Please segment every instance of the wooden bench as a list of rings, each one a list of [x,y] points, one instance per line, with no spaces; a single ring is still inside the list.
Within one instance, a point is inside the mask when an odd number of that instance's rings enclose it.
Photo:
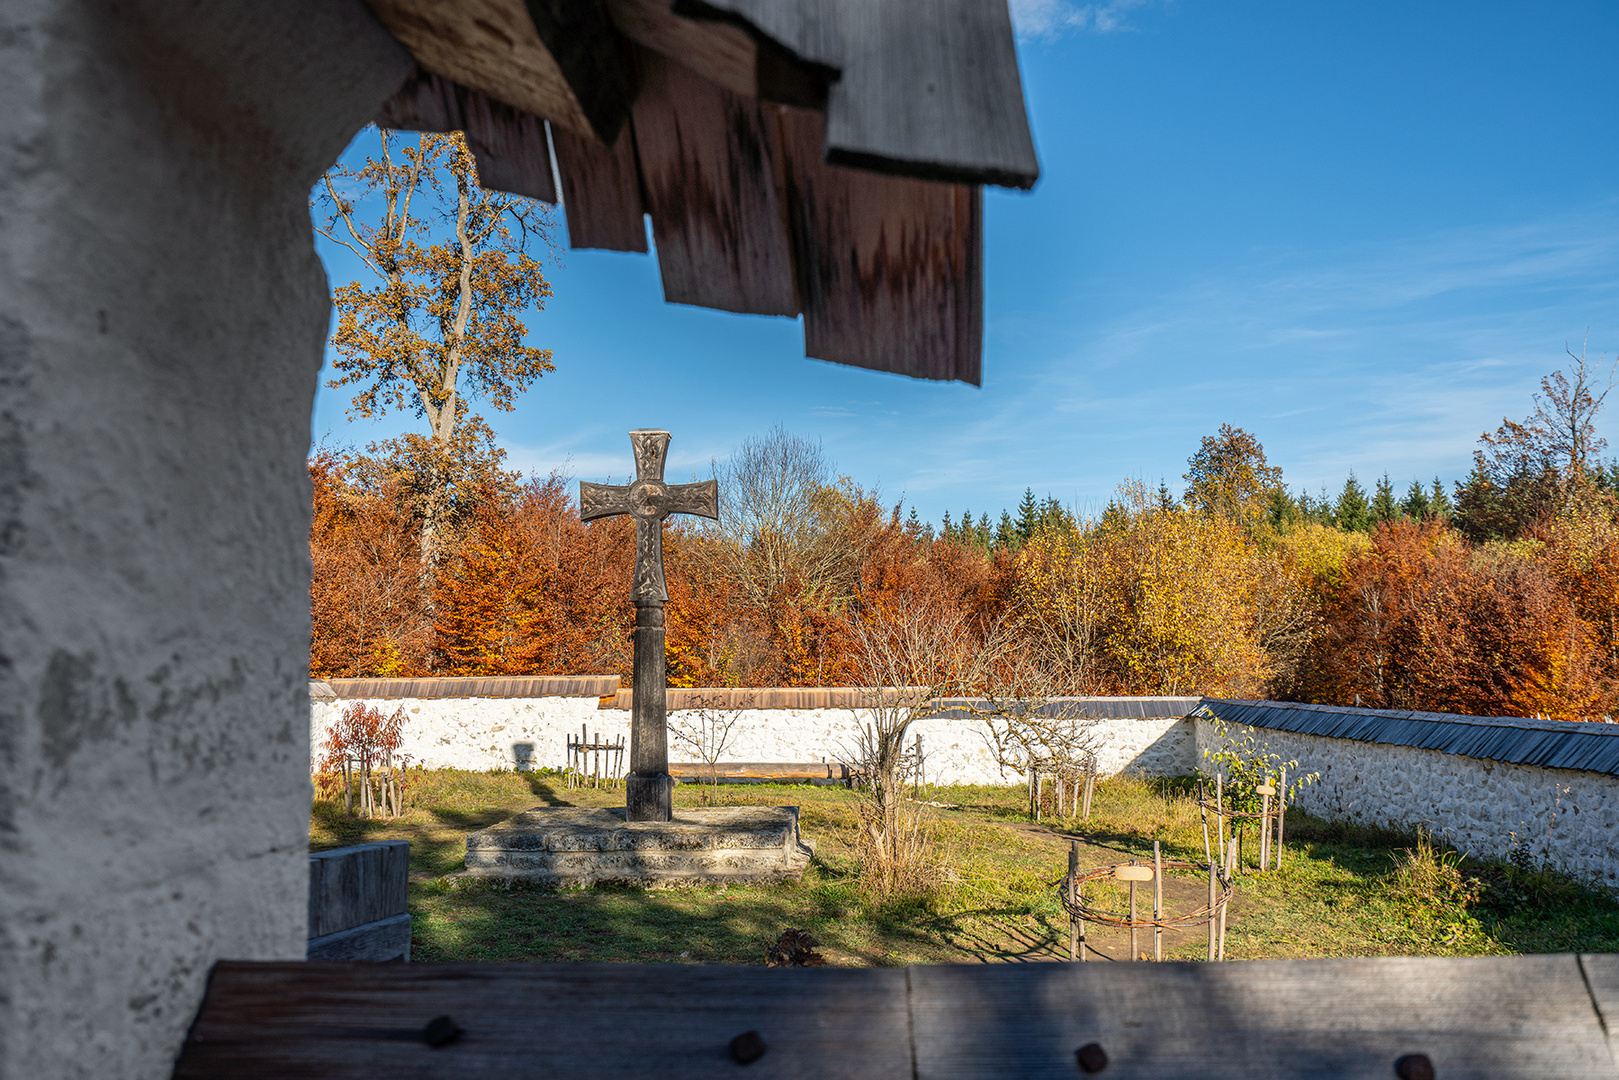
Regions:
[[[407,907],[409,845],[404,840],[363,844],[311,854],[310,859],[307,956],[309,960],[385,961],[409,959],[411,922]]]
[[[721,762],[713,764],[684,762],[669,764],[669,774],[681,782],[709,781],[712,777],[720,782],[807,781],[824,781],[847,782],[851,775],[850,766],[836,762],[800,763],[744,762]]]

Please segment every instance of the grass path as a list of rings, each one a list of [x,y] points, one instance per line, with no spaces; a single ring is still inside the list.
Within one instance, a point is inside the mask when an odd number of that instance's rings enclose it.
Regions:
[[[931,798],[945,807],[931,811],[936,884],[926,895],[875,900],[860,887],[854,843],[857,813],[853,794],[840,788],[798,785],[720,786],[721,804],[798,805],[803,833],[816,841],[816,858],[799,884],[651,890],[616,887],[558,890],[446,878],[462,865],[466,834],[538,805],[621,806],[622,792],[565,788],[554,775],[444,771],[414,773],[405,816],[389,822],[346,818],[338,804],[318,799],[312,816],[311,847],[317,849],[377,839],[410,840],[415,960],[577,960],[761,964],[766,945],[791,926],[816,936],[829,963],[853,965],[1057,960],[1067,956],[1067,924],[1054,893],[1072,840],[1080,839],[1082,867],[1136,858],[1150,861],[1154,838],[1168,857],[1203,859],[1198,811],[1185,782],[1115,779],[1099,783],[1091,822],[1033,823],[1025,816],[1022,788],[941,788]],[[1240,876],[1229,922],[1228,958],[1619,951],[1619,902],[1561,876],[1535,867],[1472,863],[1441,852],[1406,854],[1419,846],[1413,837],[1329,824],[1290,813],[1284,871]],[[1165,875],[1171,910],[1200,903],[1206,884],[1192,875]],[[1195,930],[1182,939],[1166,935],[1166,957],[1201,960],[1205,941]],[[1091,935],[1098,952],[1114,960],[1128,957],[1124,931]],[[697,805],[703,795],[684,784],[676,790],[677,805]],[[1137,946],[1150,954],[1151,935],[1142,932]]]

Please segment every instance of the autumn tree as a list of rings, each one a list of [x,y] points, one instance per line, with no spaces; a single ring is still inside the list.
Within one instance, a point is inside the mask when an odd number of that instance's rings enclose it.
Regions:
[[[333,297],[339,320],[333,340],[336,373],[331,388],[354,387],[351,415],[369,417],[406,409],[427,421],[428,434],[406,436],[423,471],[419,555],[426,582],[442,556],[442,520],[450,494],[451,451],[459,429],[469,416],[468,397],[481,398],[496,410],[511,411],[516,397],[553,366],[550,352],[524,345],[527,329],[519,313],[540,306],[552,293],[530,248],[551,241],[551,221],[542,205],[522,197],[486,190],[479,184],[474,159],[460,133],[423,134],[413,140],[380,129],[378,152],[357,168],[339,165],[326,173],[313,201],[322,221],[316,231],[354,254],[370,276],[337,288]]]
[[[1203,437],[1199,449],[1188,459],[1188,471],[1182,476],[1187,483],[1185,498],[1190,507],[1211,514],[1221,514],[1248,525],[1256,523],[1269,508],[1272,492],[1281,488],[1282,469],[1269,465],[1260,440],[1240,428],[1223,423],[1216,435]]]
[[[1557,512],[1580,489],[1590,485],[1607,441],[1596,436],[1595,421],[1613,385],[1615,368],[1611,365],[1605,381],[1582,347],[1580,355],[1565,349],[1573,363],[1566,374],[1561,369],[1543,377],[1531,414],[1522,422],[1505,419],[1495,432],[1481,434],[1469,478],[1457,488],[1457,526],[1472,540],[1513,539]]]

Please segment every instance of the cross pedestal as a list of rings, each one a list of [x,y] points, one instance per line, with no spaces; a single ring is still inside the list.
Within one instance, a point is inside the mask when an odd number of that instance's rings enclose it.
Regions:
[[[631,594],[638,611],[634,639],[634,663],[629,773],[626,778],[627,816],[629,821],[670,822],[672,814],[672,781],[668,772],[666,696],[666,653],[664,608],[668,598],[664,575],[661,533],[663,519],[675,512],[718,518],[717,481],[668,486],[663,478],[670,433],[660,429],[641,429],[629,432],[636,465],[636,480],[626,486],[580,483],[580,514],[584,522],[627,513],[635,518],[637,553]]]

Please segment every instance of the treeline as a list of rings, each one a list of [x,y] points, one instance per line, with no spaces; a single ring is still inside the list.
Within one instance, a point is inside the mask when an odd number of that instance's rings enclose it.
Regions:
[[[1226,425],[1190,457],[1181,495],[1127,483],[1099,516],[1087,520],[1029,491],[1015,515],[966,514],[935,529],[833,472],[816,446],[779,430],[748,440],[722,471],[720,524],[665,527],[671,683],[678,685],[829,685],[859,683],[859,631],[900,612],[958,622],[1005,660],[1005,681],[1046,694],[1203,694],[1472,713],[1592,718],[1613,714],[1619,693],[1619,526],[1615,526],[1614,467],[1600,460],[1593,420],[1602,403],[1582,362],[1572,378],[1548,376],[1532,416],[1482,437],[1471,474],[1452,489],[1415,483],[1399,498],[1386,477],[1368,497],[1352,477],[1335,501],[1292,494],[1254,436]],[[361,453],[320,450],[309,463],[315,484],[313,673],[320,676],[630,673],[632,526],[623,517],[584,525],[562,477],[525,480],[507,472],[485,428],[428,479],[405,441]],[[439,539],[430,558],[420,546],[421,491],[449,489],[454,497],[435,511]]]

